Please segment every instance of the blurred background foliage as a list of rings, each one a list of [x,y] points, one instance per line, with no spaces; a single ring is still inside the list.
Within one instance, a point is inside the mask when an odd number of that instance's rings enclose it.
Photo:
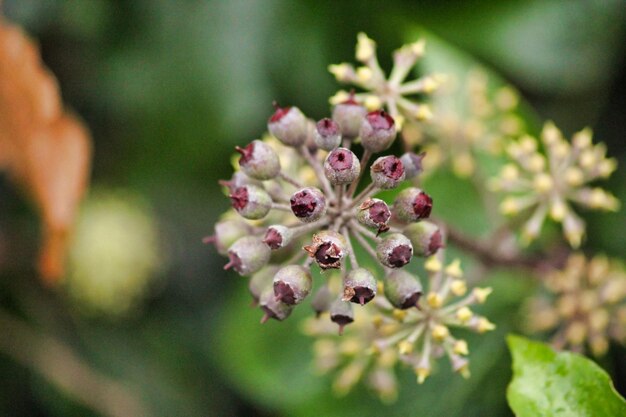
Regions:
[[[95,397],[115,398],[120,388],[142,405],[146,415],[163,416],[338,416],[417,415],[510,416],[504,395],[510,376],[510,361],[503,335],[520,329],[519,305],[534,287],[531,279],[502,270],[487,279],[497,292],[484,311],[498,324],[498,330],[472,341],[472,378],[468,383],[443,367],[423,385],[416,385],[412,371],[402,372],[398,402],[384,406],[363,387],[340,399],[331,394],[329,378],[313,375],[311,340],[302,334],[296,319],[258,326],[259,312],[249,308],[246,283],[232,272],[222,272],[223,258],[199,242],[229,204],[215,181],[230,175],[232,147],[262,135],[273,101],[296,105],[316,120],[329,114],[328,98],[338,87],[326,68],[329,63],[352,61],[356,32],[363,31],[378,42],[382,67],[389,68],[391,51],[426,30],[436,38],[440,54],[456,51],[485,66],[516,87],[536,112],[535,121],[552,118],[567,136],[589,124],[621,164],[608,187],[626,202],[626,136],[626,2],[620,0],[472,1],[351,1],[335,2],[271,0],[202,1],[148,0],[3,0],[2,14],[25,28],[39,43],[43,59],[59,80],[65,102],[81,116],[92,131],[94,142],[92,190],[85,204],[77,232],[82,242],[102,242],[89,253],[73,250],[66,284],[56,289],[42,287],[34,267],[39,233],[35,212],[3,175],[0,179],[0,307],[4,314],[28,322],[32,329],[22,335],[3,319],[5,347],[15,338],[49,347],[46,359],[86,377],[82,387]],[[0,416],[98,416],[61,384],[13,361],[15,357],[0,354]],[[427,184],[438,205],[437,211],[477,234],[488,221],[469,185],[444,171],[430,177]],[[587,249],[624,258],[626,215],[590,214]],[[626,388],[625,350],[614,346],[604,362],[622,393]],[[436,72],[456,72],[459,60],[438,60],[451,66],[436,68]],[[109,280],[107,285],[89,285],[89,279]],[[88,273],[90,267],[98,271],[96,279]]]

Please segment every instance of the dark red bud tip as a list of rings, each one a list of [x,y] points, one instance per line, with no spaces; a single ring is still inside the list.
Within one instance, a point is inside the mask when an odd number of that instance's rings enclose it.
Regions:
[[[441,234],[440,230],[437,230],[432,236],[429,245],[429,252],[432,254],[436,253],[440,248],[444,247],[442,234]]]
[[[392,128],[395,124],[394,119],[387,113],[383,110],[377,110],[367,114],[366,118],[370,125],[376,130],[388,130]]]
[[[265,324],[271,317],[270,313],[269,313],[266,311],[265,311],[263,316],[260,321],[260,324]]]
[[[283,239],[282,235],[276,230],[270,227],[267,231],[263,241],[268,247],[275,250],[281,248]]]
[[[412,248],[407,245],[399,245],[392,250],[389,256],[389,263],[395,267],[401,267],[409,263],[411,259],[412,253]]]
[[[287,284],[283,282],[276,282],[274,285],[274,292],[276,300],[284,303],[290,305],[296,304],[295,295],[293,289]]]
[[[241,210],[247,206],[249,200],[248,191],[246,187],[240,187],[233,190],[229,196],[231,200],[232,206],[237,210]]]
[[[275,110],[275,111],[268,121],[273,122],[277,122],[281,120],[289,111],[292,108],[289,106],[281,108],[275,100],[272,104],[274,106]]]
[[[317,206],[317,202],[314,196],[307,190],[303,190],[295,194],[294,194],[290,200],[290,204],[293,212],[296,217],[303,218],[309,217],[315,210]]]
[[[236,271],[240,273],[242,272],[242,264],[241,260],[237,254],[231,252],[228,254],[229,258],[229,262],[225,265],[223,269],[226,270],[232,268]]]
[[[353,89],[350,90],[349,97],[343,102],[339,104],[352,105],[359,105],[355,98],[355,90]]]
[[[328,159],[330,165],[334,170],[339,171],[343,171],[352,168],[353,160],[353,153],[346,149],[339,148],[332,151]]]
[[[320,245],[318,249],[314,254],[315,258],[319,265],[323,268],[339,268],[341,259],[340,254],[340,249],[333,243],[326,242]]]
[[[415,198],[413,205],[413,211],[420,219],[424,219],[429,217],[431,213],[432,209],[433,202],[431,197],[427,194],[421,191]]]
[[[339,326],[339,335],[342,335],[345,327],[346,326],[354,321],[352,317],[344,315],[335,315],[330,319],[334,322]]]
[[[244,165],[246,164],[251,160],[254,149],[254,143],[250,143],[250,144],[243,148],[242,148],[238,146],[235,147],[236,151],[240,153],[241,155],[239,162],[240,165]]]
[[[339,134],[339,127],[336,122],[329,118],[324,118],[317,122],[316,128],[319,134],[324,137],[335,135]]]
[[[354,294],[350,301],[354,303],[358,302],[362,306],[366,304],[372,300],[376,296],[371,288],[357,286],[354,289]]]
[[[402,303],[400,307],[402,309],[407,309],[412,307],[416,307],[421,310],[419,306],[419,301],[422,294],[421,292],[415,292]]]

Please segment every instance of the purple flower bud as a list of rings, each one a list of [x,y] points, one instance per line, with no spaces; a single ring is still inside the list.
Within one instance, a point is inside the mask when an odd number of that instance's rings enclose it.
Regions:
[[[406,309],[418,306],[419,299],[422,294],[422,287],[419,281],[412,275],[404,270],[395,270],[386,276],[384,284],[384,290],[385,296],[391,303],[395,307],[401,309]]]
[[[252,178],[260,180],[268,180],[276,177],[279,173],[281,168],[278,156],[274,150],[267,144],[259,140],[253,140],[250,144],[243,148],[237,146],[236,149],[241,155],[239,162],[240,167],[245,174]]]
[[[259,187],[251,185],[243,185],[232,190],[230,196],[232,207],[243,217],[251,220],[255,220],[263,218],[267,215],[271,208],[272,204],[272,200],[268,193],[263,189]]]
[[[371,165],[370,170],[372,181],[378,188],[385,189],[391,189],[397,187],[405,178],[404,167],[400,159],[392,155],[380,157]]]
[[[323,194],[319,189],[311,187],[306,187],[293,194],[290,200],[290,203],[293,214],[299,219],[304,222],[312,222],[321,218],[326,213],[326,200]]]
[[[232,268],[241,275],[249,275],[258,271],[269,262],[270,254],[270,250],[258,237],[252,236],[246,236],[237,240],[228,250],[229,261],[224,267],[225,270]]]
[[[444,246],[443,244],[441,232],[437,225],[428,221],[422,221],[417,223],[413,223],[409,225],[403,230],[403,234],[409,238],[413,246],[415,256],[427,257],[435,254],[438,250]]]
[[[264,323],[271,318],[280,321],[284,320],[290,315],[293,310],[293,305],[289,305],[277,299],[274,294],[272,287],[268,287],[262,294],[259,301],[260,306],[264,313],[261,323]]]
[[[345,326],[353,322],[354,320],[354,314],[352,306],[350,302],[344,301],[340,298],[332,302],[330,309],[331,320],[339,325],[339,334],[342,335]]]
[[[325,118],[317,122],[314,138],[316,145],[320,148],[329,151],[339,146],[342,140],[340,127],[339,127],[338,123],[329,118]]]
[[[285,226],[281,225],[273,225],[269,226],[265,234],[263,241],[270,249],[275,250],[280,249],[286,246],[290,243],[293,236],[293,231],[289,228]]]
[[[304,247],[311,257],[313,257],[321,269],[340,268],[341,264],[341,260],[346,256],[346,242],[344,236],[337,232],[330,230],[325,230],[313,235],[312,244]]]
[[[363,106],[359,104],[351,97],[351,98],[335,106],[332,113],[332,119],[340,126],[343,137],[354,138],[358,136],[360,128],[367,113],[367,110]]]
[[[299,304],[310,293],[312,286],[312,280],[311,275],[308,269],[299,265],[290,265],[280,269],[276,274],[273,280],[274,293],[277,299],[289,305]]]
[[[370,198],[363,202],[357,209],[356,218],[360,223],[369,227],[378,229],[379,234],[388,230],[389,230],[388,223],[391,217],[391,213],[387,204],[382,200],[374,198]]]
[[[242,237],[250,234],[250,227],[243,220],[237,219],[227,219],[217,222],[214,227],[215,234],[204,239],[203,240],[204,243],[213,243],[215,246],[219,254],[226,255],[229,247],[237,240]]]
[[[410,241],[407,237],[400,233],[392,233],[380,240],[377,246],[376,253],[379,260],[382,264],[390,268],[400,268],[409,263],[413,253],[413,249]]]
[[[336,148],[329,153],[324,163],[324,169],[325,175],[332,185],[343,185],[351,183],[359,177],[360,169],[360,164],[359,160],[353,152],[345,148]]]
[[[400,160],[402,161],[407,179],[413,178],[420,174],[423,170],[422,161],[426,154],[425,152],[418,154],[411,152],[407,152],[401,156]]]
[[[364,305],[370,301],[375,297],[377,289],[377,283],[375,278],[369,270],[362,268],[352,269],[344,278],[343,284],[344,282],[343,300]]]
[[[371,152],[375,153],[383,151],[389,148],[395,139],[396,135],[396,129],[394,120],[389,114],[382,110],[377,110],[367,114],[360,128],[360,135],[362,144],[365,149]]]
[[[285,145],[294,147],[298,147],[304,144],[307,138],[308,128],[307,124],[307,119],[301,111],[296,107],[287,107],[281,108],[276,105],[276,111],[270,118],[268,122],[268,128],[269,132]]]
[[[394,213],[399,220],[407,222],[415,222],[419,220],[428,218],[431,214],[433,201],[431,197],[420,189],[413,187],[406,189],[399,193],[395,201],[393,209]]]

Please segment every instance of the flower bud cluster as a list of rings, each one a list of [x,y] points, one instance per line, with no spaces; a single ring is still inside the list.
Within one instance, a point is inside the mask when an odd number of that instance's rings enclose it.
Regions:
[[[387,274],[378,291],[384,293],[384,297],[377,296],[367,309],[359,309],[355,315],[356,323],[341,337],[337,337],[332,326],[323,320],[311,319],[305,323],[305,332],[317,338],[314,348],[316,367],[323,372],[336,371],[334,390],[340,394],[346,394],[358,381],[363,380],[384,400],[394,400],[397,394],[397,382],[394,369],[396,364],[401,363],[412,367],[420,384],[431,374],[435,361],[442,356],[446,356],[453,370],[465,377],[469,377],[468,343],[453,334],[455,329],[463,328],[479,333],[495,329],[494,324],[473,311],[474,306],[484,303],[491,292],[491,288],[480,288],[468,289],[458,259],[444,265],[445,252],[441,250],[426,260],[425,267],[428,275],[427,286],[423,288],[420,279],[414,274],[402,269],[393,270]]]
[[[508,193],[507,197],[502,201],[501,210],[504,214],[514,216],[526,212],[530,216],[522,228],[522,237],[527,243],[538,237],[545,219],[549,216],[553,220],[562,224],[564,235],[572,247],[579,248],[585,232],[585,223],[572,209],[571,202],[586,209],[617,211],[620,205],[616,197],[602,188],[592,187],[588,184],[596,180],[608,178],[617,167],[616,159],[606,158],[606,146],[602,144],[592,144],[592,132],[587,128],[573,135],[571,142],[566,140],[554,124],[546,123],[541,134],[541,140],[545,153],[541,152],[539,139],[529,136],[524,136],[517,141],[510,143],[506,150],[513,162],[504,166],[499,176],[492,179],[490,185],[492,190]]]
[[[435,76],[427,76],[414,80],[406,81],[407,77],[420,58],[424,55],[426,43],[422,40],[404,46],[394,52],[393,57],[393,67],[388,77],[380,66],[376,54],[376,43],[364,33],[359,33],[357,38],[356,59],[362,65],[356,68],[352,64],[344,63],[329,66],[329,70],[339,82],[356,86],[366,91],[351,95],[342,89],[331,98],[331,104],[337,104],[345,102],[350,96],[354,101],[363,105],[369,110],[386,109],[395,121],[398,130],[402,130],[406,122],[413,123],[430,119],[432,115],[430,108],[425,104],[419,103],[410,98],[417,94],[423,95],[432,93],[439,87],[442,81],[441,77]],[[376,142],[377,152],[385,149],[385,142]],[[369,125],[364,125],[360,135],[367,136]],[[368,140],[364,139],[364,145],[368,144]]]
[[[567,349],[582,353],[588,349],[596,356],[602,356],[607,352],[610,340],[624,344],[626,340],[626,271],[621,263],[600,254],[589,259],[583,253],[575,253],[570,256],[562,270],[553,270],[544,281],[545,293],[530,300],[528,307],[528,327],[531,332],[550,332],[553,344],[560,349]]]

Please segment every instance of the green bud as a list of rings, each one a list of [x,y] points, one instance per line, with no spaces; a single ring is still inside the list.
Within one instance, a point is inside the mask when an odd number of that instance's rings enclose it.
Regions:
[[[275,112],[268,121],[268,128],[269,132],[285,145],[294,147],[298,147],[304,144],[308,135],[308,121],[305,115],[296,107],[289,107],[281,108],[277,106]]]
[[[246,236],[237,240],[228,250],[229,261],[224,267],[225,270],[232,268],[241,275],[249,275],[258,271],[269,262],[271,251],[258,237],[250,236]]]
[[[276,298],[286,304],[293,305],[298,304],[306,298],[310,292],[312,287],[312,280],[311,275],[308,269],[299,265],[290,265],[280,269],[273,278],[273,287]]]
[[[289,305],[279,300],[277,300],[274,294],[273,288],[269,287],[263,292],[259,300],[260,307],[264,311],[264,315],[261,320],[261,323],[264,323],[271,318],[280,321],[286,319],[291,313],[293,309],[293,305]]]
[[[281,168],[278,156],[274,150],[267,144],[259,140],[254,140],[244,148],[236,147],[236,149],[241,155],[239,160],[239,164],[243,172],[250,177],[259,180],[268,180],[276,177],[279,173]]]
[[[280,249],[286,246],[291,242],[293,235],[293,230],[287,226],[279,225],[273,225],[269,226],[265,234],[263,241],[270,249],[275,250]]]
[[[395,270],[386,276],[384,284],[384,290],[385,296],[391,303],[395,307],[401,309],[407,309],[418,305],[419,299],[423,292],[421,284],[414,276],[404,270]]]
[[[376,253],[379,260],[382,264],[390,268],[400,268],[409,263],[413,253],[413,248],[409,239],[401,233],[391,233],[380,240],[377,246]]]
[[[363,305],[369,302],[375,297],[377,289],[377,283],[375,278],[371,272],[364,268],[359,268],[351,270],[343,279],[344,288],[343,295],[343,300]]]
[[[252,220],[262,219],[267,215],[271,208],[272,204],[272,200],[268,193],[262,188],[252,185],[245,185],[232,190],[230,196],[232,207],[243,217]]]
[[[403,231],[403,234],[409,238],[412,244],[414,251],[414,256],[428,257],[436,253],[443,245],[441,231],[437,225],[428,221],[419,221],[421,222],[409,224]]]

